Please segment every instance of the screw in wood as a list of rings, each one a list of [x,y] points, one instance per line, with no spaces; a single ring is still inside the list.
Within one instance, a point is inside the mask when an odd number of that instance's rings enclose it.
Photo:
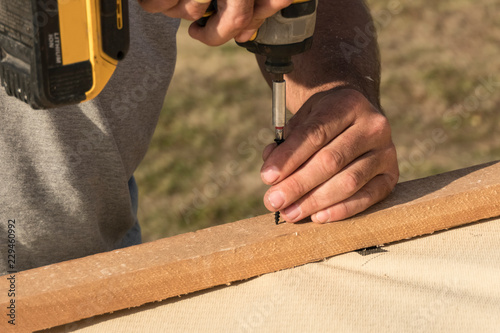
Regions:
[[[275,224],[278,225],[280,220],[280,212],[278,211],[276,212],[275,213]],[[280,139],[276,139],[274,140],[278,146],[280,144],[285,141],[284,140],[283,138]]]

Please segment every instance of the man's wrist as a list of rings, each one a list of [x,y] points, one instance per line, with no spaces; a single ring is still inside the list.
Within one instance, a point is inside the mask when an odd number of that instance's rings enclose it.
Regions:
[[[296,111],[311,96],[319,92],[341,87],[350,87],[360,92],[375,106],[380,109],[380,58],[375,34],[358,53],[347,58],[343,52],[341,46],[347,43],[354,43],[357,29],[374,23],[367,8],[361,0],[319,0],[318,15],[316,29],[311,50],[297,56],[293,57],[295,68],[287,77],[289,104],[290,111]]]

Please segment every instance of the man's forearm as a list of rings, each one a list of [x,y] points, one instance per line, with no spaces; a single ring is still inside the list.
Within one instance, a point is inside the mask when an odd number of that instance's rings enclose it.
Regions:
[[[380,108],[379,96],[380,76],[380,60],[374,25],[368,9],[362,0],[319,0],[316,28],[311,49],[305,53],[293,57],[295,70],[287,76],[287,107],[294,113],[302,106],[309,97],[318,92],[329,90],[336,87],[351,87],[363,93],[375,107]],[[259,58],[259,63],[262,69],[263,59]],[[268,74],[264,73],[268,81]]]

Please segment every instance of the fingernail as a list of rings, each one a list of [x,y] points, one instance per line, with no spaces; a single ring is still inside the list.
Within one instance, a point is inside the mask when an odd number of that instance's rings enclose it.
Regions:
[[[280,209],[283,205],[285,201],[283,194],[281,191],[276,191],[269,194],[268,199],[272,207],[276,209]]]
[[[295,220],[296,219],[300,216],[302,212],[300,206],[296,204],[294,204],[289,207],[285,209],[283,213],[291,220]]]
[[[277,168],[273,166],[271,166],[262,171],[261,176],[265,183],[271,184],[275,182],[279,177],[279,172]]]
[[[315,218],[318,222],[323,223],[328,222],[330,218],[330,213],[327,211],[319,211],[315,216]]]

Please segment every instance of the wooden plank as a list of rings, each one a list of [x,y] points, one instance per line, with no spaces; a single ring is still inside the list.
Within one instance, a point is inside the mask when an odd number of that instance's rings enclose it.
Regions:
[[[57,326],[101,314],[148,303],[275,271],[292,267],[361,248],[384,244],[433,232],[500,215],[500,163],[496,162],[399,184],[388,199],[356,217],[340,222],[322,225],[310,223],[274,225],[272,214],[205,229],[128,248],[95,255],[18,273],[16,279],[19,292],[16,302],[18,329],[30,331]],[[0,308],[6,309],[9,300],[3,291],[0,295]],[[5,319],[0,324],[2,331],[9,328]],[[4,281],[8,278],[4,276],[0,279]]]

